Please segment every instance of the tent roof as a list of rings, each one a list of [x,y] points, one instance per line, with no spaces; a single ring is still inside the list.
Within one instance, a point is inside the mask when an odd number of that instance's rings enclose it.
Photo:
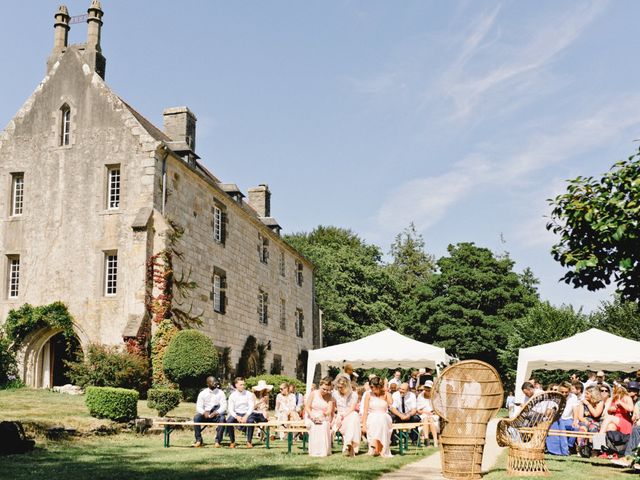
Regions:
[[[624,338],[598,329],[594,328],[562,340],[520,350],[520,357],[536,364],[534,368],[543,368],[539,365],[540,361],[551,368],[588,368],[592,366],[603,369],[630,370],[640,367],[640,342]]]
[[[621,337],[598,329],[594,328],[558,341],[527,348],[520,349],[519,353],[516,382],[516,400],[521,400],[523,395],[519,388],[530,376],[532,371],[538,369],[550,370],[555,369],[571,370],[576,369],[627,371],[634,371],[640,368],[640,342]]]
[[[437,363],[446,362],[450,359],[444,349],[414,340],[389,329],[388,329],[355,341],[309,351],[309,360],[327,366],[340,366],[349,363],[356,367],[388,367],[392,366],[413,367],[435,367]]]

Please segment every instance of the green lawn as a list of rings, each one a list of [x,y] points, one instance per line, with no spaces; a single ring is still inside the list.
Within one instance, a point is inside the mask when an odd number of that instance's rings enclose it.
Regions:
[[[546,478],[562,480],[614,480],[625,479],[629,480],[640,479],[640,476],[636,474],[634,470],[626,469],[612,465],[610,461],[593,458],[587,459],[575,456],[565,457],[558,457],[547,454],[546,459],[551,476]],[[511,480],[516,477],[507,476],[506,469],[507,452],[505,451],[501,456],[497,464],[492,471],[484,476],[482,480]]]
[[[373,479],[432,453],[434,449],[413,449],[405,456],[395,455],[392,459],[373,458],[362,454],[352,459],[341,456],[338,444],[334,445],[334,455],[327,458],[311,458],[300,450],[300,443],[296,444],[293,455],[286,454],[286,443],[279,441],[272,442],[273,449],[267,450],[259,441],[251,451],[244,447],[243,435],[238,435],[239,447],[235,450],[213,448],[213,432],[210,428],[204,432],[206,447],[198,449],[190,448],[194,434],[189,430],[173,432],[171,438],[172,448],[164,449],[162,434],[137,435],[129,432],[116,435],[75,437],[65,441],[51,441],[38,434],[36,450],[28,454],[0,457],[0,478],[22,479],[41,478],[68,478],[76,480],[89,480],[131,478],[138,480],[189,479],[214,475],[218,478],[232,478],[236,480],[262,478],[281,479],[313,478],[340,479]],[[110,422],[92,419],[88,414],[84,405],[84,397],[64,395],[41,390],[20,389],[0,392],[0,419],[12,419],[44,425],[62,425],[86,431]],[[172,414],[186,417],[193,416],[194,404],[182,404]],[[139,402],[139,415],[151,417],[155,414],[146,407],[146,402]]]
[[[75,428],[82,432],[89,431],[98,427],[111,425],[110,421],[96,419],[90,416],[84,403],[85,395],[76,396],[56,393],[47,390],[29,389],[25,388],[12,390],[0,390],[0,420],[17,420],[37,426],[36,432],[54,426],[60,425],[70,428]],[[179,407],[169,414],[173,416],[192,417],[195,411],[195,403],[182,402]],[[138,416],[143,417],[155,417],[157,412],[148,408],[145,401],[138,401]]]
[[[396,455],[392,459],[373,458],[362,454],[352,459],[343,457],[336,448],[333,455],[327,458],[311,458],[295,446],[293,454],[287,455],[284,442],[274,442],[276,447],[269,450],[258,444],[253,450],[248,450],[242,445],[233,451],[227,448],[215,449],[210,445],[197,449],[189,447],[193,438],[192,432],[175,432],[172,436],[172,447],[168,449],[162,448],[162,435],[139,436],[132,434],[123,434],[99,438],[93,437],[63,442],[38,442],[38,448],[31,454],[0,457],[0,476],[17,480],[36,478],[68,478],[76,480],[113,480],[121,478],[133,478],[137,480],[182,479],[206,478],[212,476],[237,480],[263,478],[301,479],[306,478],[347,479],[373,479],[384,473],[394,470],[405,464],[423,458],[424,454],[433,452],[433,448],[424,450],[420,454],[412,453],[404,456]],[[205,441],[211,439],[211,432],[205,435]]]

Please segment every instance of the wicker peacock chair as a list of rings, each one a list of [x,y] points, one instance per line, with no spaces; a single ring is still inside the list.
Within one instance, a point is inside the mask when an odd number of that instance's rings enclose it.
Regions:
[[[564,396],[556,392],[545,392],[534,396],[526,403],[516,417],[502,420],[498,423],[496,436],[498,444],[503,447],[509,447],[507,469],[508,475],[525,476],[548,476],[549,472],[544,457],[544,453],[547,435],[549,428],[562,412],[565,406],[566,400]]]
[[[500,378],[496,370],[488,364],[477,360],[469,360],[459,362],[444,369],[433,386],[433,403],[434,409],[441,419],[442,431],[440,439],[442,470],[445,478],[456,479],[475,479],[481,477],[482,458],[488,421],[498,412],[503,403],[504,391]]]

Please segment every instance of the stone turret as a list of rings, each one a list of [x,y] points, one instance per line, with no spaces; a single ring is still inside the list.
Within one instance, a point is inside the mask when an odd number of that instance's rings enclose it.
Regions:
[[[102,18],[104,14],[99,0],[93,0],[87,12],[88,12],[87,21],[88,25],[86,49],[85,55],[87,63],[94,71],[104,79],[106,66],[106,59],[102,54],[100,42],[101,40],[101,30],[103,23]]]
[[[47,63],[47,70],[49,71],[51,67],[57,60],[60,55],[66,50],[68,42],[68,33],[70,29],[69,22],[70,18],[67,7],[64,5],[60,5],[54,16],[55,20],[54,27],[54,43],[52,52]]]

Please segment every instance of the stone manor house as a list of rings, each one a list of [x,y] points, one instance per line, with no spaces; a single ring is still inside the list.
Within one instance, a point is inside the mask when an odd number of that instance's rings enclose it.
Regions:
[[[128,338],[136,337],[148,318],[145,300],[150,292],[146,266],[148,259],[168,246],[172,221],[185,230],[177,245],[183,256],[172,261],[176,275],[194,282],[196,287],[180,300],[184,308],[201,318],[200,329],[210,336],[220,352],[226,347],[234,369],[250,335],[261,345],[266,371],[302,376],[306,351],[321,346],[321,318],[314,302],[314,266],[280,238],[280,227],[270,212],[270,191],[266,184],[249,189],[246,197],[234,183],[224,183],[202,165],[196,152],[196,116],[186,107],[164,109],[163,129],[156,127],[111,90],[104,80],[106,61],[100,45],[103,12],[99,1],[93,0],[87,15],[88,31],[86,44],[67,45],[71,17],[62,5],[55,15],[53,51],[48,59],[46,77],[0,135],[0,276],[0,325],[10,311],[26,303],[36,306],[63,301],[73,317],[78,343],[84,350],[89,343],[120,345]],[[20,375],[29,386],[48,387],[66,382],[64,363],[65,341],[59,329],[45,328],[30,335],[20,356]],[[256,366],[255,352],[249,352],[249,371]]]

